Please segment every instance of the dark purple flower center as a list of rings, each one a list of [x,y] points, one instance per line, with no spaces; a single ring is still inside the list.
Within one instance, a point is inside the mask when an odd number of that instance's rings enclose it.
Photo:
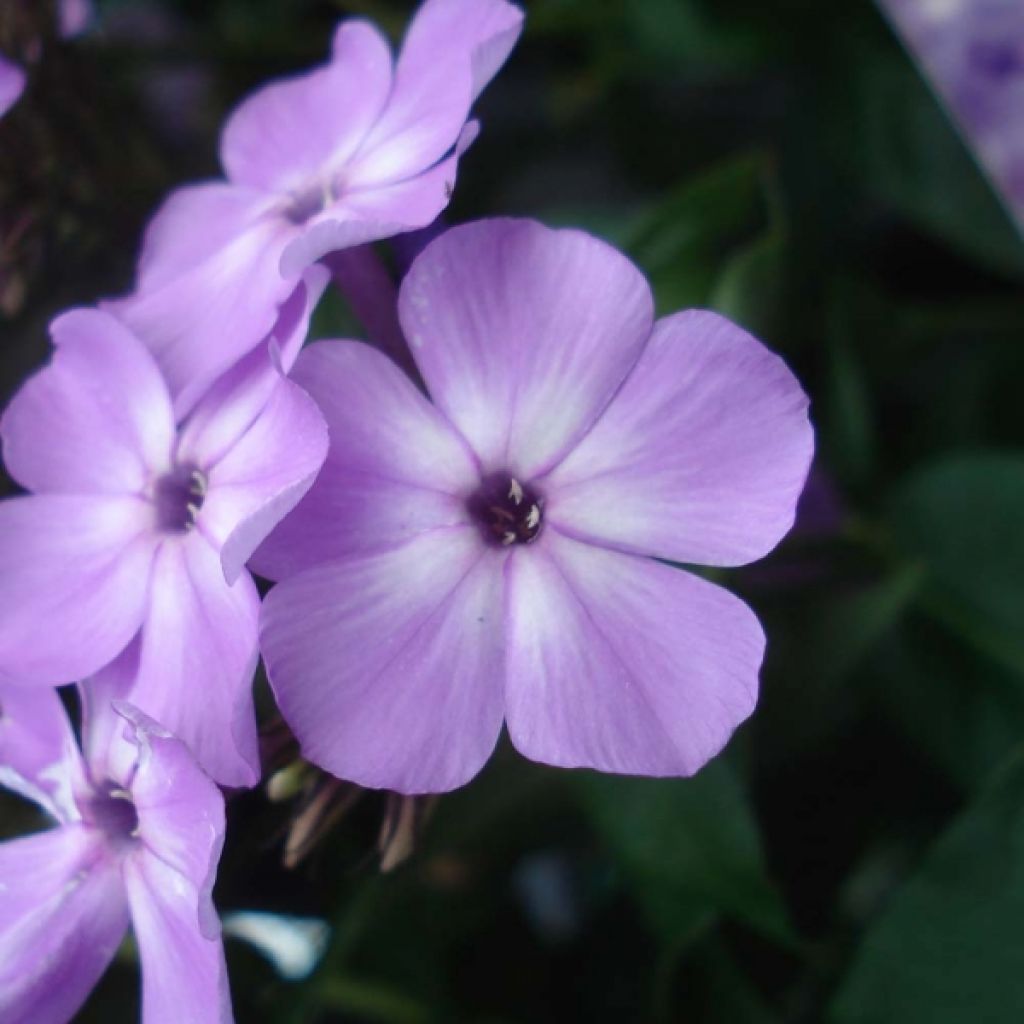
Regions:
[[[133,840],[137,837],[139,828],[138,815],[130,793],[115,783],[109,780],[94,791],[90,798],[80,805],[83,819],[86,823],[102,831],[111,840],[121,842]]]
[[[165,532],[182,533],[193,528],[204,501],[207,489],[207,477],[195,466],[185,465],[176,468],[156,481],[154,492],[154,502],[156,507],[158,527]]]
[[[479,489],[468,499],[468,509],[480,528],[485,540],[491,544],[501,546],[530,543],[537,537],[543,522],[543,499],[530,485],[525,485],[507,473],[499,473],[486,478]]]
[[[331,201],[333,197],[324,185],[319,183],[308,187],[294,194],[291,201],[285,209],[285,215],[290,222],[296,225],[303,225],[318,213],[322,212]]]

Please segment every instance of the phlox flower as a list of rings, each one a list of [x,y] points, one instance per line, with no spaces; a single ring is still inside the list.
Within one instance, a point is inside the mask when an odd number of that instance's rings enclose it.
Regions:
[[[165,374],[179,413],[187,411],[211,379],[243,355],[271,327],[277,305],[288,295],[302,270],[328,253],[426,225],[449,203],[459,156],[476,130],[466,122],[474,100],[503,63],[521,31],[522,12],[504,0],[426,0],[412,21],[396,63],[385,38],[366,20],[346,20],[337,28],[329,63],[310,72],[267,85],[242,102],[225,123],[219,150],[227,181],[188,186],[169,195],[146,231],[134,294],[109,305],[150,347]]]
[[[0,117],[4,116],[19,99],[24,89],[26,81],[24,70],[18,65],[1,55],[0,56]]]
[[[318,482],[253,557],[256,570],[279,582],[263,603],[261,646],[279,706],[309,758],[343,779],[409,793],[445,791],[468,781],[486,761],[505,721],[514,745],[526,756],[550,764],[650,775],[690,775],[714,755],[754,706],[765,638],[752,610],[725,589],[661,561],[735,567],[765,555],[790,528],[814,447],[805,395],[784,363],[743,330],[711,312],[688,311],[654,321],[651,292],[637,268],[606,244],[577,231],[553,231],[530,221],[492,220],[457,227],[427,245],[400,286],[399,315],[429,399],[381,353],[357,342],[318,342],[300,354],[293,376],[317,400],[329,424],[331,446]]]
[[[0,682],[45,685],[78,681],[104,670],[89,686],[102,687],[107,696],[128,699],[188,744],[205,770],[222,785],[253,784],[259,773],[251,684],[257,660],[258,592],[244,565],[253,549],[308,488],[326,455],[327,439],[323,418],[310,398],[283,375],[305,337],[309,314],[325,283],[326,271],[314,267],[286,304],[271,336],[217,381],[188,417],[176,420],[166,384],[148,350],[112,315],[95,310],[76,310],[59,317],[50,328],[56,350],[52,362],[23,385],[0,420],[4,457],[9,474],[32,493],[0,502]]]
[[[142,963],[143,1024],[231,1024],[232,1014],[220,929],[211,894],[225,829],[223,797],[211,780],[199,769],[182,743],[131,705],[95,705],[88,708],[82,757],[55,690],[21,689],[0,684],[0,782],[38,803],[55,821],[55,828],[0,844],[0,1019],[7,1024],[62,1024],[72,1018],[107,967],[131,923]]]

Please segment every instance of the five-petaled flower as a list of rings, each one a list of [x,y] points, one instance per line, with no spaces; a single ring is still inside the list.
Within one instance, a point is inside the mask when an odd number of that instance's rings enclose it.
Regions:
[[[550,764],[654,775],[691,774],[715,754],[755,704],[764,635],[750,608],[722,588],[656,559],[716,566],[738,566],[766,554],[790,528],[813,449],[806,397],[785,364],[744,331],[711,312],[689,311],[654,321],[651,292],[638,270],[610,247],[577,231],[553,231],[529,221],[493,220],[457,227],[430,244],[414,263],[399,292],[399,316],[433,404],[384,356],[358,342],[318,342],[301,353],[293,375],[318,402],[329,424],[332,445],[317,483],[255,555],[253,566],[278,583],[264,603],[260,640],[274,692],[307,757],[349,781],[411,793],[449,790],[469,780],[484,764],[506,720],[513,744],[527,756]]]
[[[302,270],[328,253],[430,224],[449,202],[459,157],[477,129],[466,121],[473,102],[505,60],[521,31],[522,11],[503,0],[426,0],[412,21],[396,63],[388,44],[374,26],[362,20],[344,20],[335,34],[330,62],[314,71],[267,85],[242,102],[226,122],[221,141],[221,159],[228,181],[185,187],[171,194],[155,216],[146,234],[134,295],[109,304],[150,347],[167,378],[178,413],[187,411],[211,380],[238,359],[270,329],[277,305],[288,295]]]
[[[56,691],[12,688],[0,685],[0,782],[38,803],[57,822],[55,828],[0,844],[0,1018],[7,1024],[60,1024],[71,1019],[110,963],[131,922],[142,963],[144,1024],[230,1024],[232,1017],[220,926],[210,897],[224,836],[224,801],[216,786],[197,766],[183,743],[129,704],[87,703],[82,757]]]
[[[312,399],[282,374],[304,340],[310,311],[325,283],[326,271],[312,267],[286,304],[270,338],[217,381],[189,416],[177,424],[166,385],[148,350],[113,316],[96,310],[76,310],[59,317],[51,327],[56,350],[52,363],[23,385],[0,421],[5,463],[10,474],[32,493],[0,502],[0,680],[19,685],[74,683],[102,670],[103,691],[132,702],[188,744],[204,769],[222,785],[252,785],[259,773],[251,684],[256,665],[259,597],[245,564],[251,552],[308,488],[327,453],[326,427]]]

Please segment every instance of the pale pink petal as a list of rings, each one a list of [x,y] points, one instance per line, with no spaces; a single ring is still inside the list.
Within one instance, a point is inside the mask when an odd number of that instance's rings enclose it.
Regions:
[[[387,105],[345,175],[351,185],[382,184],[401,180],[423,172],[452,149],[467,118],[473,101],[503,64],[521,32],[523,17],[520,9],[502,0],[425,0],[410,25],[397,63],[394,86]]]
[[[219,936],[219,923],[212,901],[212,892],[225,834],[224,798],[216,785],[200,768],[185,745],[160,725],[131,705],[116,700],[114,706],[127,740],[137,746],[137,760],[130,787],[138,818],[138,834],[147,854],[156,857],[189,883],[198,898],[197,910],[200,930],[208,939]]]
[[[139,752],[137,744],[127,741],[126,719],[115,709],[123,696],[128,693],[138,677],[141,632],[118,656],[87,679],[82,680],[77,687],[81,708],[81,747],[93,778],[111,780],[122,788],[129,789],[137,766]]]
[[[248,430],[260,414],[278,385],[282,372],[287,373],[293,366],[308,332],[310,319],[329,279],[329,273],[323,266],[308,267],[297,286],[283,305],[268,338],[217,379],[181,427],[176,451],[178,463],[191,461],[203,466],[215,464]]]
[[[69,822],[80,818],[73,794],[84,791],[85,773],[78,745],[57,691],[53,689],[28,688],[0,686],[0,784],[37,803],[58,821]]]
[[[180,421],[217,377],[267,337],[278,316],[278,309],[295,289],[296,281],[283,278],[279,269],[282,251],[298,229],[279,213],[280,199],[252,190],[219,184],[184,187],[171,194],[154,216],[146,232],[135,293],[104,305],[123,320],[152,351],[168,383]]]
[[[652,327],[653,306],[649,288],[638,270],[623,256],[599,240],[574,230],[552,230],[530,221],[489,220],[453,228],[430,244],[415,262],[401,285],[399,304],[402,327],[434,401],[473,446],[488,471],[505,470],[522,479],[530,479],[562,458],[594,423],[640,355]]]
[[[200,894],[188,880],[159,857],[146,853],[137,853],[128,858],[124,866],[124,877],[131,909],[131,916],[142,965],[142,1017],[144,1024],[231,1024],[233,1017],[222,941],[219,934],[209,938],[200,927]]]
[[[385,553],[343,559],[299,574],[276,586],[265,601],[261,629],[262,649],[279,707],[300,742],[304,756],[338,776],[369,787],[412,793],[442,792],[462,785],[480,770],[496,743],[502,720],[501,558],[483,546],[474,528],[435,529]]]
[[[548,529],[533,546],[514,550],[508,567],[506,716],[512,742],[527,758],[564,767],[588,767],[617,773],[662,776],[691,775],[716,754],[755,705],[765,637],[748,606],[721,588],[661,563],[575,542]]]
[[[370,184],[341,191],[339,198],[307,221],[298,236],[288,244],[282,256],[281,269],[285,275],[293,275],[309,264],[333,252],[396,235],[431,224],[448,205],[455,185],[458,160],[476,137],[478,125],[472,121],[464,129],[451,155],[421,174],[390,184]]]
[[[128,927],[127,907],[117,864],[107,856],[101,833],[76,823],[32,836],[0,844],[0,1019],[6,1024],[65,1024],[73,1017],[111,961]]]
[[[263,411],[240,440],[208,471],[209,492],[200,514],[198,527],[219,552],[226,581],[234,583],[255,549],[308,491],[322,466],[328,450],[328,428],[315,402],[296,384],[281,376]]]
[[[75,493],[136,493],[142,491],[153,474],[168,468],[175,428],[169,395],[159,371],[146,348],[114,317],[98,310],[80,309],[59,316],[50,327],[56,350],[50,364],[30,378],[17,393],[0,421],[7,471],[25,487],[36,492]]]
[[[479,472],[464,442],[388,357],[360,342],[328,341],[313,344],[301,353],[292,378],[314,398],[327,421],[331,442],[324,468],[306,496],[260,548],[253,560],[254,571],[273,579],[282,579],[298,571],[353,552],[377,550],[398,544],[423,531],[468,522],[464,503],[479,481]]]
[[[335,35],[333,56],[329,64],[313,71],[267,84],[242,102],[227,120],[222,137],[221,155],[226,174],[234,183],[274,192],[299,194],[309,189],[330,188],[332,176],[363,141],[384,106],[391,89],[392,64],[389,44],[371,24],[363,21],[343,21]]]
[[[137,667],[123,666],[119,672],[98,674],[87,685],[103,694],[94,699],[121,699],[132,703],[186,743],[201,766],[215,781],[228,786],[250,786],[260,777],[252,687],[256,664],[259,598],[249,574],[243,572],[231,587],[226,583],[217,553],[197,531],[184,537],[168,539],[161,547],[155,562],[148,610],[143,627]]]
[[[688,311],[660,320],[636,368],[594,428],[540,485],[548,496],[546,520],[586,540],[681,562],[717,565],[740,565],[766,555],[790,529],[813,452],[813,433],[807,417],[808,400],[784,362],[740,328],[712,312]]]
[[[141,624],[157,538],[153,530],[153,508],[136,498],[43,495],[14,498],[0,504],[0,679],[18,685],[26,683],[65,683],[84,677],[112,660],[129,642]]]
[[[361,218],[348,207],[347,197],[331,204],[294,230],[281,252],[280,273],[292,279],[310,265],[331,252],[383,239],[407,229],[403,221],[386,222],[370,218]]]

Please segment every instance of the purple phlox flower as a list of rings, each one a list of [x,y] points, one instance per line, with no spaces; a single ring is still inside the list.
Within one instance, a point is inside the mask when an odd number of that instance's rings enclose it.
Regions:
[[[198,767],[182,743],[130,704],[89,706],[82,758],[56,690],[0,687],[0,782],[37,801],[57,824],[44,832],[0,843],[0,1018],[7,1024],[62,1024],[73,1017],[112,959],[131,923],[142,964],[143,1024],[231,1024],[232,1014],[220,929],[211,894],[224,836],[224,807],[222,793]]]
[[[185,420],[176,422],[167,388],[148,350],[112,315],[95,310],[76,310],[59,317],[50,328],[56,349],[52,362],[23,385],[0,421],[6,465],[12,477],[33,493],[0,502],[0,679],[18,685],[63,683],[93,677],[87,686],[133,703],[188,744],[204,769],[222,785],[252,785],[259,773],[251,684],[257,660],[258,593],[244,565],[252,551],[309,487],[327,452],[326,426],[313,400],[281,373],[292,364],[306,333],[310,311],[325,285],[326,270],[312,267],[285,306],[271,336],[218,381]]]
[[[277,304],[291,291],[296,274],[330,252],[429,224],[449,202],[459,156],[476,131],[467,121],[474,100],[503,63],[521,31],[522,11],[503,0],[426,0],[412,21],[396,63],[384,37],[366,20],[345,20],[337,29],[329,62],[311,72],[269,84],[242,102],[226,122],[219,149],[227,181],[188,186],[170,194],[147,229],[134,294],[110,305],[150,347],[167,377],[178,413],[188,410],[211,379],[242,356],[272,324]]]
[[[1018,0],[879,0],[939,94],[948,105],[972,149],[1020,226],[1024,231],[1024,93],[1024,5]]]
[[[25,72],[21,67],[0,54],[0,117],[4,116],[18,100],[24,90],[26,82]]]
[[[324,411],[332,440],[326,463],[313,488],[254,556],[253,566],[278,583],[263,604],[261,645],[276,698],[307,757],[341,778],[407,793],[446,791],[471,779],[488,758],[505,720],[514,745],[527,757],[551,764],[651,775],[689,775],[713,756],[754,706],[765,638],[752,611],[730,592],[658,560],[734,567],[765,555],[790,528],[814,447],[805,395],[784,362],[739,328],[711,312],[688,311],[654,321],[651,291],[639,271],[611,247],[578,231],[553,231],[530,221],[492,220],[456,227],[427,246],[405,278],[398,297],[401,323],[432,403],[382,353],[358,342],[322,341],[302,351],[293,373]]]

